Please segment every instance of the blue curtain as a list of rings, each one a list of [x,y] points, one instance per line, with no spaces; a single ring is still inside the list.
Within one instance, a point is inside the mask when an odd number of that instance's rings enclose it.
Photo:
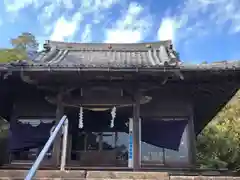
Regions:
[[[28,124],[24,124],[17,122],[14,122],[10,123],[10,131],[9,135],[10,135],[9,145],[10,151],[14,151],[25,150],[32,148],[36,148],[44,145],[48,139],[50,135],[50,131],[53,125],[53,123],[40,123],[38,126],[34,127],[32,125]]]
[[[157,119],[147,118],[142,118],[142,141],[155,146],[169,149],[174,150],[178,150],[180,145],[182,136],[185,128],[187,124],[187,120],[169,121],[162,121],[160,117]],[[132,114],[121,112],[117,113],[117,118],[116,116],[114,128],[110,128],[111,115],[111,111],[99,112],[95,112],[84,110],[84,125],[83,129],[78,129],[78,113],[75,112],[75,116],[69,115],[70,129],[69,133],[80,131],[84,131],[97,132],[101,131],[105,132],[110,131],[115,131],[128,133],[128,128],[127,124],[129,117],[132,117]],[[33,127],[29,124],[23,124],[15,122],[16,123],[10,123],[11,138],[10,139],[10,150],[14,151],[32,148],[43,146],[46,142],[50,134],[49,133],[51,128],[54,124],[47,124],[41,123],[38,127]]]

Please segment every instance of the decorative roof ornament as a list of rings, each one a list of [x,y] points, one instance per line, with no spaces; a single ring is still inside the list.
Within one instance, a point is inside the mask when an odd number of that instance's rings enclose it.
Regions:
[[[38,52],[35,50],[27,50],[27,56],[28,60],[34,61],[37,57],[38,56]]]
[[[78,128],[81,129],[82,129],[84,125],[83,122],[83,108],[81,105],[79,112],[79,121]]]
[[[51,48],[49,44],[49,41],[48,40],[44,42],[46,43],[43,44],[43,48],[45,52],[47,52],[51,51]]]
[[[146,44],[145,47],[147,48],[151,48],[153,46],[150,44]]]
[[[110,43],[108,46],[108,49],[112,49],[112,45]]]
[[[112,117],[110,127],[113,128],[114,126],[114,121],[116,117],[116,109],[115,105],[112,109],[111,114]]]

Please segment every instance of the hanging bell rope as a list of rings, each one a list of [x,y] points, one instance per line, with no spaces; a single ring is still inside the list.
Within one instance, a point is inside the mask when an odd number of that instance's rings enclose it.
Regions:
[[[82,129],[84,125],[83,122],[83,107],[81,106],[79,110],[79,121],[78,128],[81,129]]]
[[[112,118],[111,121],[110,127],[113,128],[114,126],[114,121],[116,117],[116,107],[113,107],[111,113]]]

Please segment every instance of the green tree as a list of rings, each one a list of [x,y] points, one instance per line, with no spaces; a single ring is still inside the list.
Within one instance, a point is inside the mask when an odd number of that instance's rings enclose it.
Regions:
[[[23,52],[18,51],[20,50],[12,49],[0,49],[0,63],[2,63],[18,60],[22,60],[26,59],[26,54]]]
[[[26,51],[33,50],[37,51],[38,49],[39,44],[38,43],[35,37],[35,36],[30,33],[25,32],[23,33],[17,37],[13,39],[11,39],[11,43],[15,50],[16,49],[22,50],[26,52]]]
[[[240,108],[240,91],[235,96],[223,109],[214,119],[203,131],[198,137],[197,143],[198,157],[199,162],[203,167],[218,168],[227,168],[233,170],[238,170],[240,167]]]
[[[14,48],[4,49],[0,49],[0,63],[3,62],[8,62],[16,60],[28,60],[28,53],[31,52],[37,52],[39,43],[36,40],[35,36],[30,33],[22,33],[22,34],[15,38],[11,39],[11,43],[13,47]]]

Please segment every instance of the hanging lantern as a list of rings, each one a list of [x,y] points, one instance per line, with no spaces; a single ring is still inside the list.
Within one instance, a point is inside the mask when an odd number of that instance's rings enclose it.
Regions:
[[[113,107],[111,113],[112,118],[111,121],[110,127],[113,128],[114,126],[114,122],[116,115],[116,107]]]
[[[83,122],[83,108],[81,105],[79,112],[79,121],[78,128],[82,129],[84,125]]]

